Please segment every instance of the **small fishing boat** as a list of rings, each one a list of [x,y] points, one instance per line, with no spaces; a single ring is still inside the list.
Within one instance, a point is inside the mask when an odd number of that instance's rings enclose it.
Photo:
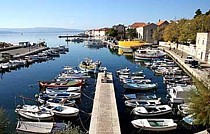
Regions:
[[[166,105],[155,105],[157,106],[151,105],[153,106],[143,106],[137,107],[132,110],[134,115],[145,116],[150,117],[162,115],[168,114],[172,112],[172,108],[170,106]]]
[[[158,58],[163,58],[166,54],[166,53],[160,50],[148,49],[139,49],[135,51],[134,54],[134,58],[140,60],[150,60]]]
[[[133,107],[134,108],[135,107],[142,106],[151,105],[149,106],[154,105],[154,106],[160,104],[161,104],[161,100],[160,102],[161,98],[153,100],[147,100],[137,99],[125,100],[125,102],[124,102],[127,107]]]
[[[45,103],[47,104],[54,105],[58,105],[58,104],[66,106],[74,106],[76,101],[74,100],[70,100],[66,98],[52,98],[48,99]],[[43,104],[44,102],[41,103]]]
[[[21,107],[22,106],[17,106],[17,108],[15,110],[16,113],[25,118],[30,120],[39,121],[48,121],[53,120],[54,113],[53,113],[49,111],[44,110],[39,107],[35,105],[24,105]]]
[[[84,60],[80,62],[79,67],[82,71],[84,71],[88,73],[96,73],[101,65],[101,62],[99,61],[93,61],[93,60],[89,58],[85,58]]]
[[[144,84],[130,83],[126,83],[126,85],[125,83],[123,87],[126,89],[140,91],[145,91],[155,89],[157,88],[157,84],[151,83],[152,84],[148,84],[142,83]]]
[[[39,81],[39,84],[40,88],[55,87],[59,87],[57,88],[64,87],[69,87],[82,86],[83,82],[83,79],[70,79],[72,80],[64,81]]]
[[[140,128],[144,130],[153,131],[158,131],[156,132],[163,131],[168,131],[173,130],[177,128],[177,124],[175,123],[174,123],[173,119],[137,119],[132,121],[131,120],[132,125],[136,128]]]
[[[147,95],[143,94],[135,93],[137,94],[123,94],[124,99],[128,100],[129,99],[137,99],[150,100],[158,99],[156,95],[154,94]]]
[[[126,68],[119,69],[116,71],[117,75],[130,75],[130,69],[128,67],[124,67]]]
[[[129,83],[135,83],[140,84],[144,83],[148,84],[152,82],[151,81],[150,79],[135,79],[129,78],[126,78],[122,79],[122,81],[124,84]]]
[[[57,105],[50,105],[49,103],[43,106],[41,106],[41,108],[46,110],[47,111],[51,111],[55,114],[54,115],[61,117],[74,117],[78,115],[79,111],[79,109],[72,107],[64,106],[59,104]]]
[[[51,93],[64,92],[80,92],[81,90],[81,86],[77,86],[79,87],[71,87],[57,88],[58,87],[54,88],[48,88],[50,87],[46,88],[46,91],[44,91],[48,94]]]
[[[22,121],[18,121],[16,128],[17,133],[28,133],[45,134],[49,134],[63,131],[64,130],[67,128],[67,124],[63,123],[51,122],[38,122]]]
[[[69,92],[56,92],[54,93],[46,94],[42,94],[42,92],[39,96],[39,98],[42,99],[46,100],[48,97],[48,99],[51,98],[64,98],[73,99],[77,99],[81,97],[81,93]]]

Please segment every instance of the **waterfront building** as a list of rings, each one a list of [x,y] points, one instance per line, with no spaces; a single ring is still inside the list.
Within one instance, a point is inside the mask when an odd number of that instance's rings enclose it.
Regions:
[[[149,43],[154,43],[153,34],[156,29],[157,29],[157,25],[153,23],[148,23],[148,24],[141,22],[135,22],[135,23],[129,26],[129,28],[135,28],[136,30],[138,40],[139,39],[145,41]]]
[[[133,24],[128,26],[129,29],[136,29],[137,37],[138,39],[143,40],[143,27],[147,24],[143,22],[136,22]]]
[[[117,38],[122,39],[126,38],[125,37],[125,26],[121,24],[117,24],[119,25],[115,25],[114,24],[113,29],[117,30],[118,36],[117,34]]]
[[[109,28],[99,28],[101,29],[96,29],[86,30],[85,33],[87,35],[95,37],[105,37],[105,34],[108,29]]]
[[[196,42],[196,48],[195,57],[202,60],[202,61],[210,63],[210,33],[197,33]]]

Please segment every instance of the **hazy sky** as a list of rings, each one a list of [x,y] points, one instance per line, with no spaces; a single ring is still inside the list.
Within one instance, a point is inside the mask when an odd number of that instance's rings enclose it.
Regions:
[[[0,3],[0,28],[19,28],[42,27],[56,27],[67,28],[86,29],[106,27],[110,27],[119,23],[127,25],[131,24],[134,22],[154,22],[156,23],[159,19],[164,20],[171,20],[183,18],[191,19],[194,15],[196,10],[199,9],[204,13],[210,9],[210,0],[2,0]]]

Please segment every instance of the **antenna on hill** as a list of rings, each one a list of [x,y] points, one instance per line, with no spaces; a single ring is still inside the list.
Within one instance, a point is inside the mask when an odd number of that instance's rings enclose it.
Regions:
[[[174,18],[174,21],[176,21],[176,15]]]

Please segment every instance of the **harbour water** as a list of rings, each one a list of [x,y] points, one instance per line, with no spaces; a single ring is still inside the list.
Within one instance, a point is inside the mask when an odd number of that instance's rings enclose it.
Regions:
[[[4,35],[0,35],[0,41],[4,41],[14,43],[18,43],[18,41],[30,41],[31,43],[41,41],[46,41],[49,47],[54,47],[60,45],[65,45],[69,48],[69,52],[53,60],[50,60],[46,62],[38,63],[33,64],[28,67],[24,67],[17,70],[12,70],[11,72],[7,72],[1,75],[0,80],[0,106],[4,108],[6,111],[10,121],[10,128],[13,132],[16,126],[17,118],[16,114],[14,110],[17,104],[22,104],[22,100],[18,96],[22,95],[30,98],[34,98],[34,95],[39,93],[38,82],[40,80],[51,80],[58,74],[62,71],[63,66],[67,65],[72,66],[78,66],[79,62],[85,58],[89,57],[94,60],[100,60],[103,66],[107,67],[108,71],[112,72],[113,74],[115,90],[117,101],[119,115],[122,133],[123,134],[129,134],[136,133],[140,130],[136,130],[131,126],[130,119],[134,117],[130,117],[130,112],[125,108],[122,95],[124,92],[122,85],[115,74],[115,71],[120,68],[129,67],[132,71],[136,71],[143,70],[146,77],[151,79],[153,83],[158,83],[158,88],[156,92],[157,97],[161,97],[163,102],[167,103],[166,94],[166,86],[163,82],[162,76],[155,76],[153,72],[149,69],[139,64],[135,63],[131,56],[118,55],[116,51],[109,50],[108,48],[92,49],[86,48],[83,43],[71,43],[73,42],[66,43],[64,39],[60,39],[57,37],[63,33],[54,33],[50,34],[42,33],[32,33],[30,34],[25,34],[21,35],[17,34]],[[87,83],[83,90],[82,100],[77,104],[82,111],[80,116],[83,122],[86,129],[88,129],[90,117],[87,113],[91,113],[92,105],[93,103],[91,98],[95,97],[94,96],[95,84],[95,78],[89,78]],[[182,127],[177,130],[169,133],[192,133],[192,132]],[[76,124],[80,124],[77,119]]]

